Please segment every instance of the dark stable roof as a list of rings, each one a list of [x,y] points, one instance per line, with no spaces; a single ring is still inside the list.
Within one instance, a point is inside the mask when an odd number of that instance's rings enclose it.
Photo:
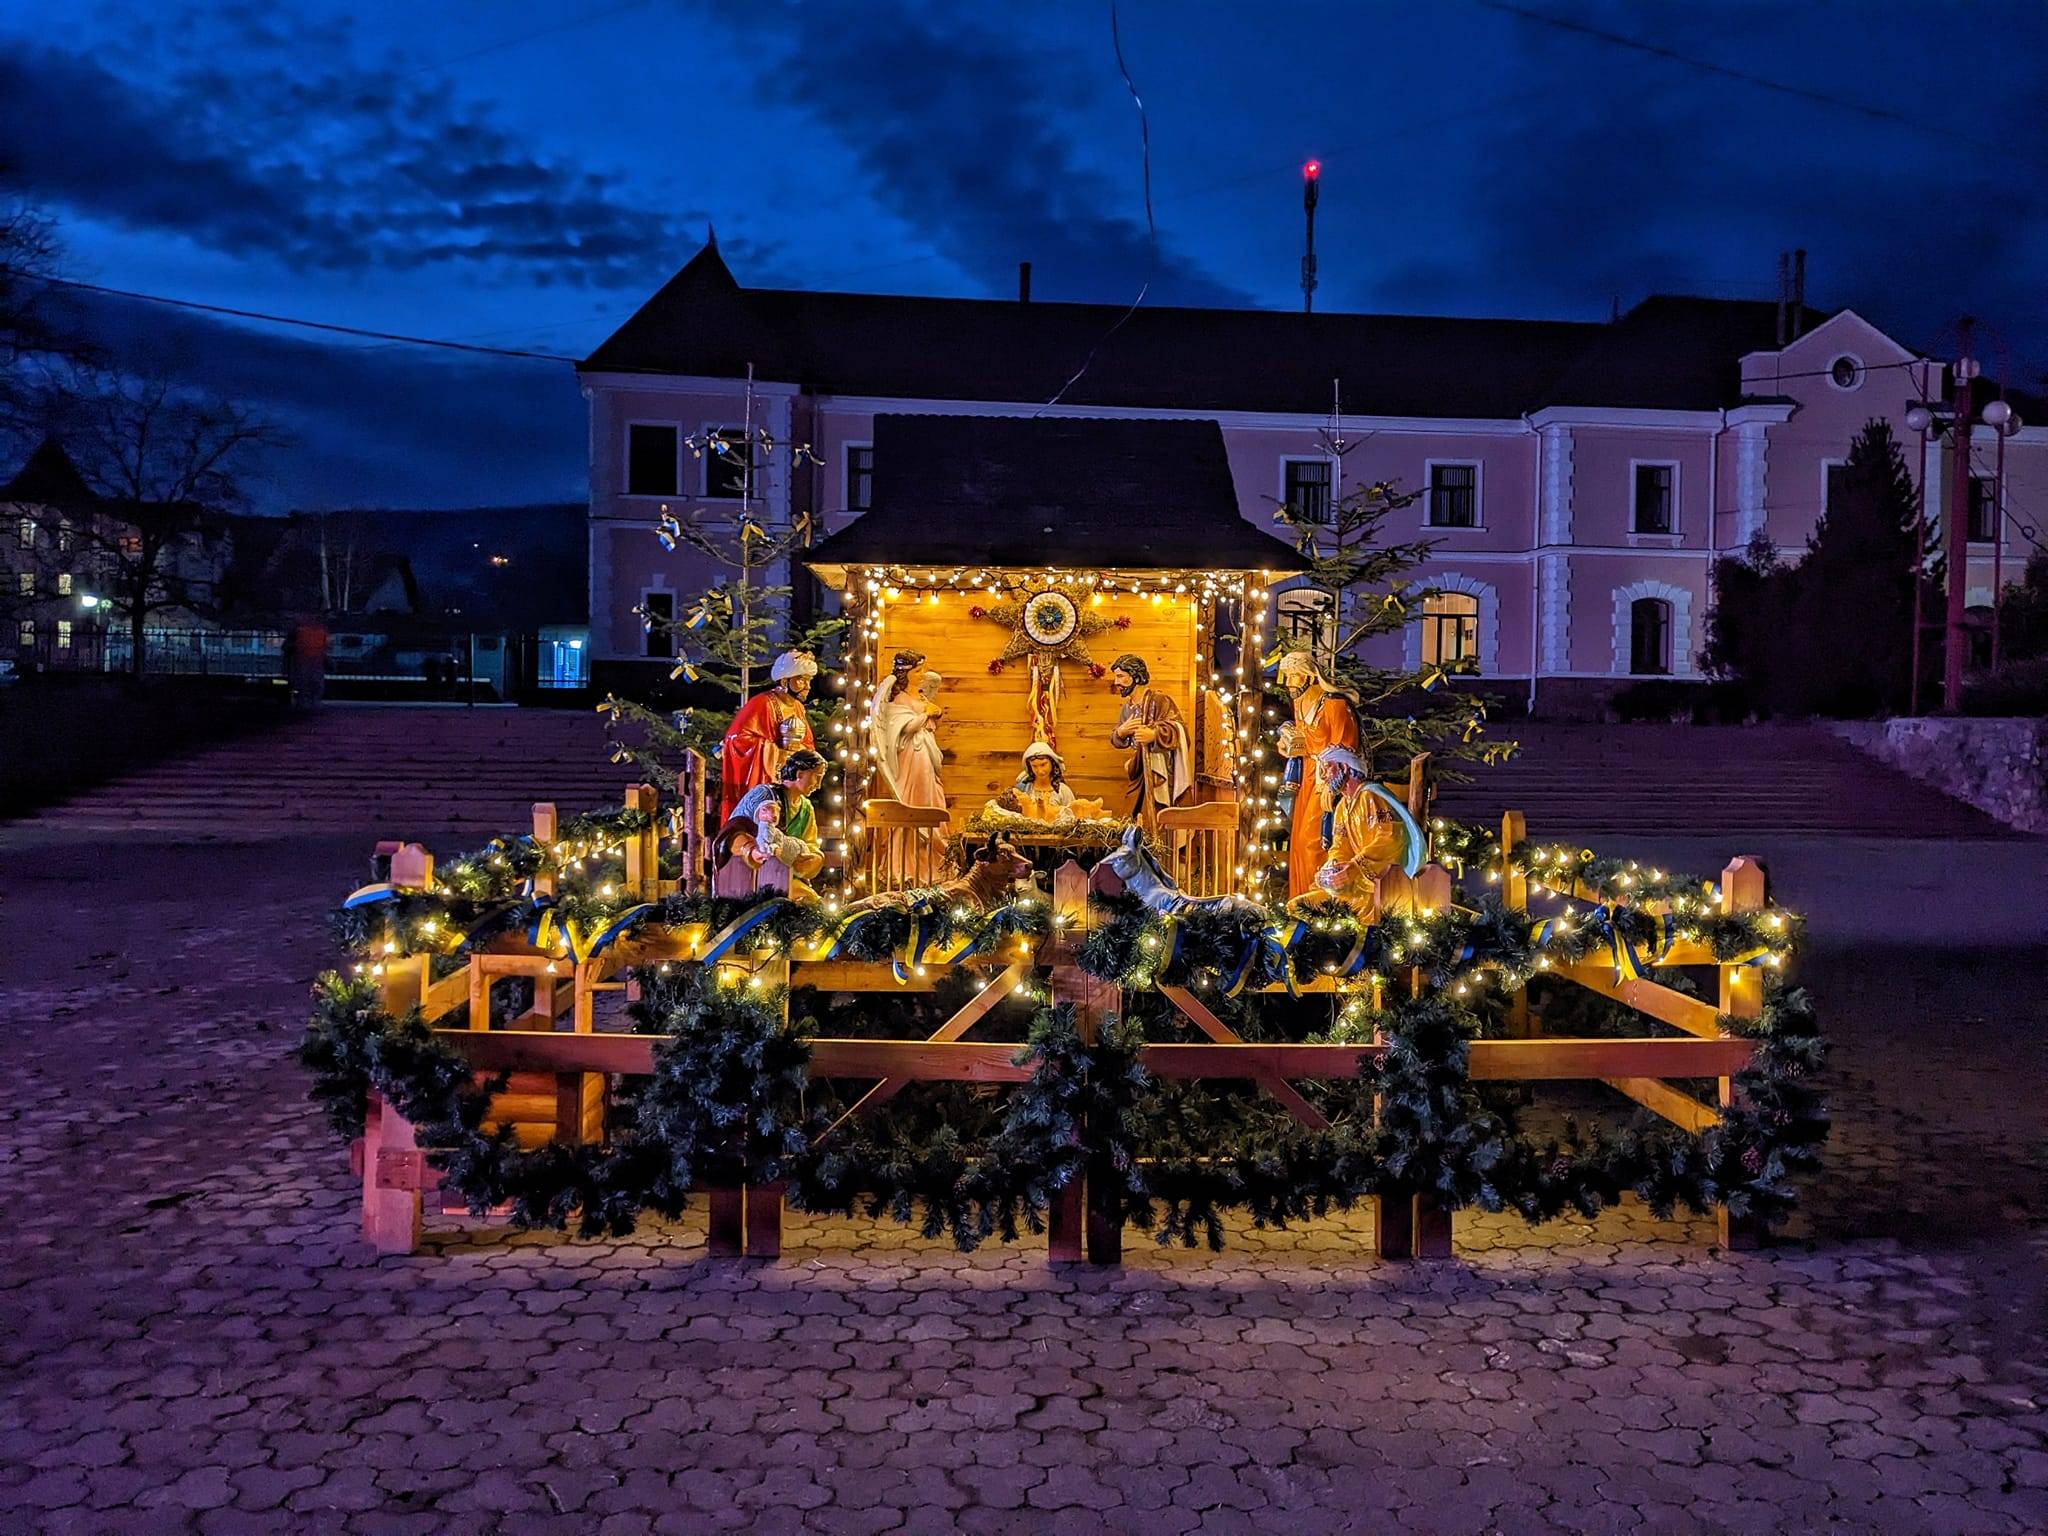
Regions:
[[[1063,404],[1324,414],[1332,410],[1332,380],[1341,381],[1343,411],[1362,415],[1510,419],[1551,404],[1712,410],[1739,403],[1739,356],[1776,345],[1776,303],[1659,295],[1647,299],[1613,323],[1160,307],[934,298],[743,288],[709,244],[579,366],[585,370],[742,377],[751,363],[757,376],[834,394],[908,399],[1035,402],[1062,395]],[[1809,309],[1804,330],[1828,317]]]
[[[814,567],[875,564],[1300,571],[1306,564],[1292,547],[1256,529],[1241,515],[1220,429],[1214,421],[883,414],[874,421],[875,467],[872,507],[847,528],[819,543],[806,558]]]
[[[93,504],[99,501],[56,438],[46,436],[16,473],[0,488],[0,502],[62,506],[77,506]]]

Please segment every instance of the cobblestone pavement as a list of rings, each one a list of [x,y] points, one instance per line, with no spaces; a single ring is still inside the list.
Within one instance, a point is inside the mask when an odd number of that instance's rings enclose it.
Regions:
[[[0,1531],[828,1532],[1141,1531],[2037,1531],[2048,1527],[2048,1360],[2043,1346],[2048,957],[1822,952],[1807,965],[1838,1042],[1834,1171],[1790,1240],[1762,1255],[1717,1256],[1706,1223],[1658,1223],[1636,1208],[1531,1233],[1515,1221],[1459,1218],[1459,1263],[1383,1265],[1355,1222],[1232,1236],[1222,1256],[1159,1250],[1134,1233],[1123,1272],[1051,1273],[1027,1244],[962,1257],[888,1227],[793,1217],[779,1266],[710,1266],[697,1217],[614,1244],[438,1230],[421,1256],[378,1261],[355,1240],[356,1190],[290,1059],[308,979],[329,958],[318,918],[361,866],[350,846],[14,850],[0,862],[0,1211]]]

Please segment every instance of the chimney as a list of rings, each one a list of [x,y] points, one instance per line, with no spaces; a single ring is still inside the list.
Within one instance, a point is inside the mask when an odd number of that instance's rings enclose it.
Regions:
[[[1791,315],[1790,328],[1791,338],[1796,340],[1803,331],[1806,284],[1806,251],[1802,247],[1793,252],[1793,271],[1791,289]]]
[[[1788,343],[1788,307],[1790,284],[1789,254],[1781,250],[1778,260],[1778,291],[1776,333],[1776,345],[1781,349]]]
[[[1018,298],[1020,303],[1027,304],[1031,302],[1031,286],[1032,264],[1029,260],[1019,262],[1018,275]]]

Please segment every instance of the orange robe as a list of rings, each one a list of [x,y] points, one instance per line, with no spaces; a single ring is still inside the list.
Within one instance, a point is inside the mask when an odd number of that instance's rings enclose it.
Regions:
[[[1317,754],[1335,745],[1357,752],[1360,746],[1359,727],[1347,697],[1326,692],[1309,718],[1294,721],[1303,756],[1303,782],[1296,791],[1290,836],[1288,892],[1290,899],[1312,891],[1326,854],[1322,833],[1323,818],[1330,805],[1330,792],[1319,783]]]
[[[779,686],[755,695],[738,710],[724,736],[720,757],[721,785],[720,824],[731,819],[741,798],[755,786],[776,783],[784,757],[798,748],[816,748],[805,706]]]

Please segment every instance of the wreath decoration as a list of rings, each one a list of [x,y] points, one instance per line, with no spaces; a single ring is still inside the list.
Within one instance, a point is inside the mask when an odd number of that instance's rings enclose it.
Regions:
[[[1033,595],[1026,603],[1023,618],[1024,628],[1034,643],[1044,647],[1055,648],[1062,646],[1079,632],[1080,613],[1072,598],[1063,592],[1048,591]]]

